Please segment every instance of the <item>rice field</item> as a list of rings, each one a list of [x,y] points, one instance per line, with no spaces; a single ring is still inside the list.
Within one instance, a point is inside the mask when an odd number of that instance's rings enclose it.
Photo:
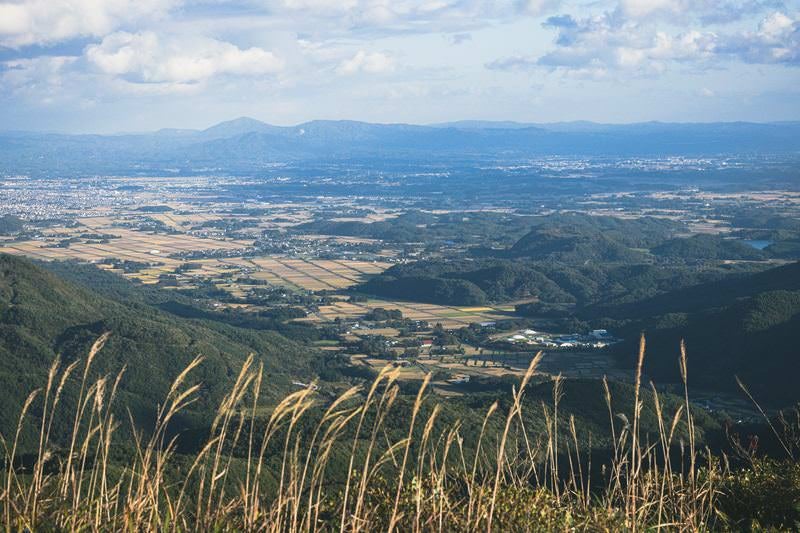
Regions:
[[[73,228],[53,228],[44,234],[44,239],[14,242],[4,242],[0,248],[0,253],[22,255],[41,260],[75,260],[93,263],[99,263],[106,259],[113,259],[153,264],[151,268],[144,269],[131,275],[146,283],[156,283],[160,274],[171,272],[185,262],[184,259],[168,257],[175,254],[211,250],[235,250],[248,247],[250,243],[243,241],[226,240],[203,238],[182,234],[157,234],[113,226],[109,217],[94,217],[80,220],[80,226]],[[83,240],[71,243],[66,247],[54,246],[61,240],[79,236],[85,233],[109,234],[116,237],[102,243]],[[102,268],[111,269],[110,265],[98,265]]]
[[[76,227],[54,227],[44,231],[41,239],[22,241],[0,241],[0,253],[22,255],[41,260],[75,260],[97,264],[99,268],[114,270],[114,265],[102,263],[107,259],[145,263],[146,267],[124,274],[147,284],[157,283],[162,275],[175,273],[176,269],[190,263],[192,268],[177,276],[180,286],[189,287],[198,279],[210,281],[234,296],[242,298],[247,295],[247,282],[236,281],[243,278],[261,281],[295,290],[320,291],[338,291],[359,284],[371,276],[382,272],[393,264],[388,261],[373,261],[289,258],[278,256],[184,259],[175,255],[201,251],[223,250],[231,252],[249,247],[252,243],[247,241],[202,237],[184,233],[188,229],[206,221],[220,219],[219,215],[212,213],[191,214],[169,212],[148,214],[148,218],[157,220],[181,233],[155,233],[114,225],[121,219],[107,216],[82,217]],[[306,319],[313,322],[327,322],[339,318],[357,318],[378,307],[400,310],[405,318],[442,324],[446,328],[460,328],[475,322],[496,320],[508,313],[508,309],[489,307],[454,307],[397,301],[371,300],[359,304],[341,300],[321,308]],[[115,236],[104,242],[79,237],[87,233]],[[63,247],[56,245],[60,242],[72,238],[80,239]]]
[[[316,260],[294,259],[275,257],[260,257],[246,260],[248,264],[257,269],[248,275],[253,278],[266,281],[272,284],[314,291],[343,289],[362,282],[370,275],[377,274],[388,268],[392,264],[379,262],[333,260]]]
[[[406,319],[426,321],[433,325],[438,323],[447,329],[454,329],[467,326],[471,323],[490,321],[507,318],[507,313],[499,308],[485,307],[478,311],[469,307],[455,307],[432,304],[399,301],[395,300],[372,299],[365,302],[359,302],[339,301],[327,306],[321,306],[317,312],[306,320],[320,322],[331,321],[338,317],[353,319],[362,316],[373,309],[379,308],[400,310]]]

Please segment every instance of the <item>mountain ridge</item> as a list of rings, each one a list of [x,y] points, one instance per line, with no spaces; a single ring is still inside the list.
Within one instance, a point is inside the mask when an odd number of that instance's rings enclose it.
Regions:
[[[800,150],[800,123],[724,123],[690,124],[646,123],[627,125],[600,125],[581,123],[534,125],[485,124],[479,127],[433,126],[406,124],[376,124],[356,121],[316,120],[293,126],[275,126],[250,118],[242,117],[200,130],[163,129],[153,133],[115,135],[40,133],[0,133],[0,171],[38,175],[56,172],[75,175],[89,175],[101,173],[133,173],[160,174],[166,171],[196,172],[198,168],[211,168],[225,172],[253,171],[275,163],[315,160],[340,160],[344,158],[397,158],[408,161],[428,161],[459,157],[512,160],[545,157],[700,157],[723,155],[772,154],[797,154]]]
[[[508,129],[512,130],[533,128],[551,131],[579,131],[586,128],[604,129],[646,127],[728,126],[733,125],[762,126],[799,126],[800,121],[769,121],[765,122],[738,120],[730,121],[684,122],[654,120],[622,123],[611,123],[580,120],[549,122],[523,122],[511,120],[479,120],[467,119],[432,123],[388,122],[374,122],[351,119],[314,119],[291,125],[278,125],[248,116],[242,116],[217,122],[203,128],[164,127],[159,129],[132,132],[124,131],[107,133],[91,132],[72,132],[40,130],[0,130],[0,135],[33,135],[84,136],[129,136],[163,134],[197,134],[221,132],[227,129],[232,131],[230,136],[257,131],[295,131],[316,124],[357,124],[380,127],[391,126],[444,129]]]

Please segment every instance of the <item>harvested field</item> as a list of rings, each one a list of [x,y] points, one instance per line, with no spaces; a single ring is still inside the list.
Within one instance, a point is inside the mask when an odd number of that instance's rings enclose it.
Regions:
[[[251,278],[264,280],[270,283],[314,291],[323,290],[337,290],[349,287],[361,282],[369,275],[379,273],[389,267],[389,263],[374,263],[358,261],[330,260],[315,260],[293,259],[274,257],[258,257],[247,261],[256,271],[250,274]]]
[[[370,300],[366,302],[354,302],[340,301],[328,306],[321,306],[318,312],[306,319],[310,321],[331,321],[337,317],[348,318],[356,318],[363,315],[376,308],[393,309],[400,310],[404,317],[413,320],[427,321],[432,325],[439,323],[448,330],[467,326],[471,323],[496,320],[507,317],[502,310],[489,307],[483,308],[480,312],[468,307],[463,308],[390,300]]]

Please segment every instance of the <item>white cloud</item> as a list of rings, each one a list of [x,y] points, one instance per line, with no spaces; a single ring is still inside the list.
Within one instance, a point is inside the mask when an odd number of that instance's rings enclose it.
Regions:
[[[76,74],[74,67],[79,58],[68,56],[42,56],[38,57],[13,60],[0,63],[0,94],[5,93],[12,95],[22,101],[48,106],[57,102],[70,101],[80,88],[80,76]]]
[[[784,4],[783,0],[619,0],[615,12],[616,16],[628,20],[635,20],[656,19],[683,22],[697,20],[704,24],[714,24],[734,22],[745,16],[767,11],[771,9],[781,9]]]
[[[51,87],[61,86],[65,70],[78,59],[74,57],[62,56],[42,56],[41,57],[13,60],[4,62],[0,82],[4,86],[12,89],[23,88],[34,89],[46,86]]]
[[[634,18],[642,18],[658,14],[678,15],[684,13],[693,7],[698,7],[698,4],[702,4],[705,2],[693,2],[689,0],[620,0],[619,8],[627,17]]]
[[[542,81],[568,113],[578,114],[599,93],[612,102],[661,88],[664,95],[673,90],[711,106],[729,98],[730,85],[747,95],[795,86],[796,67],[800,64],[798,37],[799,0],[584,0],[560,3],[572,14],[549,18],[544,31],[533,19],[553,12],[560,0],[0,0],[0,74],[0,116],[6,121],[26,104],[57,102],[63,114],[79,115],[79,105],[95,105],[97,116],[112,109],[130,110],[131,117],[147,114],[162,121],[157,111],[173,105],[206,111],[216,109],[217,116],[248,113],[249,108],[268,105],[282,116],[309,117],[328,114],[331,106],[343,101],[342,116],[385,119],[408,110],[422,117],[425,109],[459,109],[458,113],[505,113],[516,105],[522,114],[530,111],[531,80]],[[464,89],[485,92],[485,99],[472,95],[460,103],[450,92]],[[484,63],[488,68],[526,71],[504,77],[475,67]],[[669,72],[669,89],[650,79]],[[580,82],[599,79],[615,81],[614,87]],[[650,101],[639,116],[650,116],[653,107]],[[56,56],[31,58],[36,53]],[[492,109],[480,112],[481,103]],[[796,103],[796,95],[783,100]],[[119,121],[129,114],[118,112]]]
[[[756,31],[746,32],[726,36],[720,39],[719,49],[720,53],[752,63],[777,64],[800,66],[800,14],[792,16],[779,12],[775,12],[764,18],[760,23]]]
[[[706,29],[690,29],[678,32],[670,31],[647,21],[620,18],[619,10],[581,18],[564,15],[549,18],[543,26],[557,30],[554,48],[541,56],[518,56],[496,60],[487,64],[488,69],[517,70],[543,67],[571,72],[628,72],[640,75],[657,75],[668,70],[671,63],[684,63],[697,65],[710,64],[718,65],[723,61],[736,60],[753,63],[800,65],[800,19],[778,12],[768,15],[760,22],[756,31],[744,32],[710,31]],[[624,0],[620,5],[637,15],[645,16],[657,10],[669,9],[678,13],[686,4],[679,0]]]
[[[454,45],[458,45],[472,40],[472,37],[470,33],[457,33],[450,36],[450,42]]]
[[[391,72],[394,68],[394,62],[391,57],[383,53],[377,52],[368,53],[363,50],[359,50],[352,58],[342,61],[335,70],[339,75],[351,75],[361,72],[375,74]]]
[[[321,13],[340,13],[350,11],[356,9],[363,3],[358,0],[281,0],[276,2],[277,6],[290,10],[300,10],[313,11]]]
[[[560,0],[520,0],[517,4],[518,8],[521,13],[536,16],[549,12],[551,12],[559,7],[561,3]]]
[[[425,32],[452,31],[486,25],[498,20],[511,20],[519,16],[537,16],[557,8],[562,0],[504,0],[500,1],[482,0],[265,0],[271,13],[282,15],[301,13],[305,18],[328,19],[335,24],[335,29],[369,30],[381,29]]]
[[[249,20],[270,24],[282,24],[326,35],[363,35],[376,31],[455,32],[488,25],[498,21],[511,21],[520,16],[537,16],[556,9],[562,0],[251,0],[0,0],[0,47],[18,48],[31,45],[48,45],[82,37],[102,38],[116,31],[136,31],[150,27],[149,22],[160,20],[168,21],[184,16],[200,13],[198,20],[204,20],[217,9],[244,7]]]
[[[759,26],[759,31],[764,37],[774,41],[778,41],[782,39],[785,33],[792,31],[797,22],[783,13],[776,12],[762,20]]]
[[[160,83],[186,83],[201,82],[219,75],[248,76],[260,76],[277,73],[283,68],[283,62],[271,52],[255,47],[242,49],[230,43],[208,38],[193,37],[175,38],[162,38],[151,32],[132,33],[118,32],[104,38],[101,43],[86,48],[86,59],[102,73],[123,77],[129,82]]]
[[[196,94],[201,91],[198,83],[184,82],[173,82],[143,83],[131,82],[121,78],[114,78],[108,82],[108,89],[114,94],[120,94],[134,96],[167,96]]]
[[[113,31],[125,23],[161,17],[183,0],[13,0],[0,3],[0,46],[19,47],[34,44],[48,44],[83,36],[101,37]]]
[[[676,34],[655,30],[648,26],[632,21],[620,22],[611,14],[607,14],[581,19],[569,17],[556,17],[549,19],[545,26],[558,29],[556,48],[535,60],[536,65],[553,68],[574,69],[604,69],[633,71],[643,74],[657,74],[665,70],[667,61],[698,61],[711,57],[714,52],[716,37],[713,33],[692,30]]]

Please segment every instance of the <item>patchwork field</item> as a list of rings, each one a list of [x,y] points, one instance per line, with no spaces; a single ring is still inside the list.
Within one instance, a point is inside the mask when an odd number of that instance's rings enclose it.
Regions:
[[[397,309],[401,311],[404,318],[415,320],[426,321],[433,325],[439,323],[444,327],[450,329],[458,328],[467,326],[471,323],[492,321],[508,317],[508,312],[500,308],[484,307],[478,311],[474,308],[465,307],[461,308],[422,303],[415,303],[392,300],[382,300],[372,299],[365,302],[354,302],[340,301],[328,306],[323,306],[307,320],[320,322],[333,320],[337,317],[346,318],[356,318],[363,315],[376,308]]]
[[[294,256],[272,255],[245,258],[236,252],[253,247],[253,241],[220,237],[219,225],[205,223],[236,219],[229,212],[242,211],[242,207],[217,205],[217,209],[192,209],[192,205],[177,199],[169,201],[149,197],[114,213],[97,209],[74,219],[75,223],[47,227],[29,240],[0,240],[0,253],[22,255],[41,260],[76,260],[95,264],[100,268],[114,271],[147,284],[162,282],[167,288],[190,288],[208,282],[238,298],[245,299],[254,287],[267,284],[299,291],[339,291],[360,283],[392,266],[396,251],[390,249],[370,254],[370,260],[305,258],[298,254]],[[397,301],[375,300],[348,302],[343,298],[313,311],[306,320],[318,323],[332,321],[337,318],[357,319],[375,308],[398,309],[408,319],[440,324],[447,328],[460,328],[475,322],[491,321],[505,318],[513,308],[487,307],[454,307]],[[298,205],[275,205],[269,205],[270,216],[251,216],[259,219],[258,227],[295,224],[309,220],[314,212]],[[379,243],[369,239],[315,235],[304,235],[297,238],[326,247],[331,241],[344,246]],[[383,212],[366,217],[371,222],[389,219],[396,214]],[[199,252],[213,252],[214,257],[188,258],[184,256]],[[172,210],[143,210],[142,205]]]
[[[261,257],[247,260],[256,270],[248,275],[253,278],[266,281],[272,284],[315,291],[322,290],[336,290],[346,288],[361,282],[369,275],[379,273],[392,265],[385,263],[358,261],[334,260],[315,260],[293,259],[273,257]]]
[[[62,260],[71,259],[94,263],[99,263],[106,259],[146,263],[151,266],[130,275],[138,278],[145,283],[155,283],[159,275],[171,271],[183,264],[185,260],[169,256],[182,253],[215,250],[235,251],[250,246],[249,242],[195,237],[183,234],[158,234],[113,226],[110,219],[106,217],[94,217],[81,220],[79,226],[66,228],[52,228],[44,234],[45,239],[39,240],[4,242],[0,248],[0,253],[22,255],[42,260]],[[84,234],[93,234],[114,236],[101,242],[97,239],[79,238]],[[58,244],[69,239],[77,239],[67,245]],[[100,267],[110,269],[111,265],[100,265]]]

